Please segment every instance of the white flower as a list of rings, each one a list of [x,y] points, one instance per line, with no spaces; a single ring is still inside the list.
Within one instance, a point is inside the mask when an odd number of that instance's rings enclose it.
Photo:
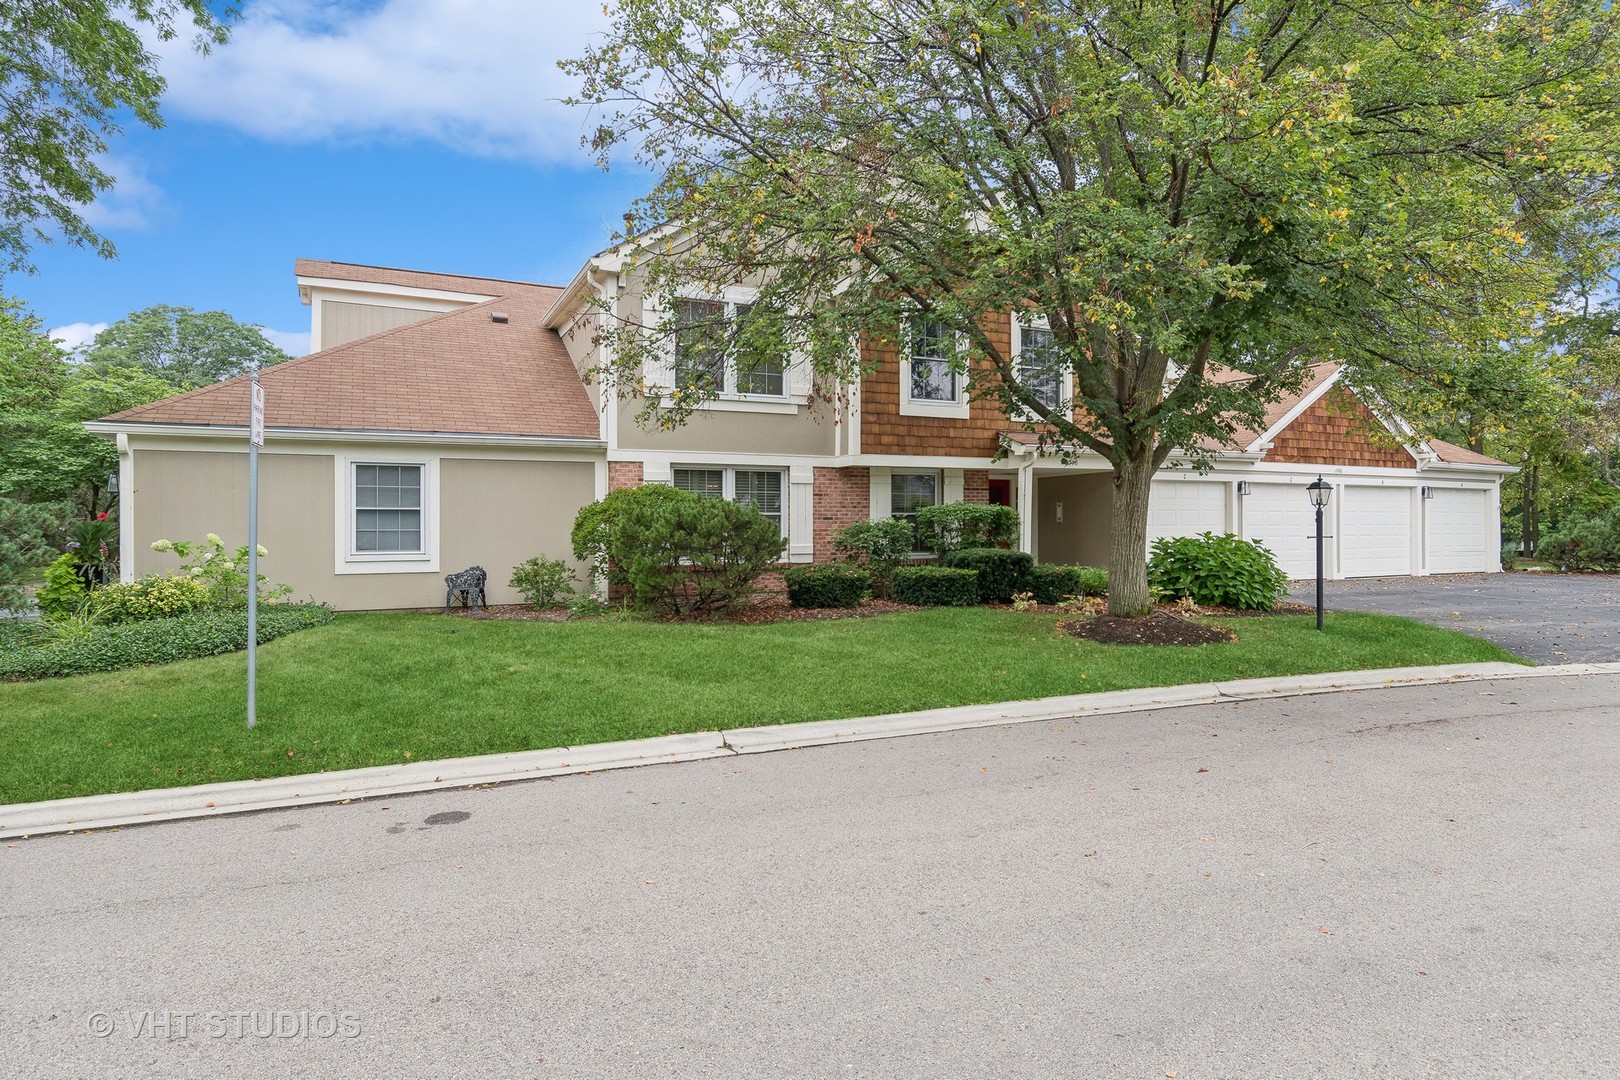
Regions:
[[[257,547],[257,554],[259,558],[267,557],[268,553],[262,544]]]
[[[222,545],[223,541],[217,534],[211,532],[205,535],[205,540],[211,544],[217,546]]]
[[[160,539],[151,543],[151,550],[158,552],[168,552],[173,550],[173,545],[171,541],[164,539]]]

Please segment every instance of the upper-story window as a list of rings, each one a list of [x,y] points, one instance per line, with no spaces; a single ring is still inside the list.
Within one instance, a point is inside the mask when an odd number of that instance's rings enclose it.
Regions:
[[[694,387],[713,394],[781,398],[788,392],[782,355],[745,355],[728,342],[735,328],[747,319],[750,304],[730,301],[693,299],[680,299],[675,302],[674,374],[677,387]]]
[[[955,362],[960,343],[954,331],[941,320],[925,315],[916,315],[910,319],[906,330],[901,375],[902,386],[901,413],[908,415],[928,415],[967,416],[968,408],[965,381]]]
[[[1067,413],[1072,407],[1071,378],[1066,360],[1056,346],[1052,331],[1042,322],[1028,322],[1014,318],[1014,366],[1020,384],[1050,410]],[[1033,411],[1020,409],[1015,416],[1021,419],[1037,419]]]

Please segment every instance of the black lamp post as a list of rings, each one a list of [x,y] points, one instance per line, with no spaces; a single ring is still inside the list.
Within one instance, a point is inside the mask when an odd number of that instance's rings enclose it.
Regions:
[[[1306,488],[1316,516],[1316,627],[1320,632],[1323,628],[1324,590],[1324,540],[1323,515],[1332,495],[1333,485],[1320,476]]]

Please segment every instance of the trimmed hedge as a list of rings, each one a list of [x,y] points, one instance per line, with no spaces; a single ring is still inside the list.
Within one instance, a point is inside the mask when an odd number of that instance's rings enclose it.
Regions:
[[[1028,553],[996,548],[967,548],[952,552],[942,557],[941,564],[946,567],[971,569],[977,573],[978,599],[982,602],[1010,602],[1014,593],[1025,591],[1034,560]]]
[[[84,636],[40,645],[28,644],[28,635],[0,634],[0,681],[16,681],[101,672],[238,651],[247,647],[246,612],[241,610],[209,610],[182,616],[99,626]],[[277,604],[260,606],[257,639],[263,643],[300,630],[330,622],[335,616],[329,607],[313,604]]]
[[[800,566],[789,569],[783,575],[791,606],[803,608],[841,608],[856,607],[872,586],[872,575],[867,571],[847,564],[830,563],[808,566]]]
[[[1029,575],[1026,587],[1035,602],[1041,604],[1057,604],[1072,596],[1102,596],[1108,592],[1108,574],[1105,568],[1073,565],[1040,564],[1033,567]]]
[[[924,606],[974,606],[979,600],[979,576],[977,570],[932,566],[914,566],[895,569],[891,581],[891,595],[896,602]]]
[[[997,505],[955,502],[922,507],[916,512],[917,536],[923,548],[943,555],[957,550],[1010,546],[1018,541],[1018,515],[1012,508]]]
[[[1147,567],[1148,583],[1171,599],[1189,597],[1197,604],[1251,610],[1271,610],[1286,593],[1290,578],[1278,566],[1274,556],[1265,546],[1229,534],[1217,535],[1207,532],[1199,535],[1155,540]]]

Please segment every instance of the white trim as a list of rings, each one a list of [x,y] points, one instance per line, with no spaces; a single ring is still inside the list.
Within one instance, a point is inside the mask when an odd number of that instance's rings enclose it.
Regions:
[[[814,465],[793,465],[788,469],[790,492],[785,493],[789,500],[785,511],[791,515],[788,533],[789,545],[787,554],[791,562],[811,562],[814,556]]]
[[[870,467],[869,472],[869,519],[874,520],[885,520],[890,516],[891,500],[891,469],[886,467]]]
[[[462,305],[482,303],[497,298],[499,293],[466,292],[390,284],[368,281],[315,277],[299,275],[295,277],[302,302],[310,303],[314,297],[314,290],[348,292],[366,296],[446,302]]]
[[[120,581],[127,583],[135,580],[135,489],[133,452],[127,435],[119,433],[116,437],[118,464],[119,557]]]
[[[568,436],[540,436],[375,430],[270,427],[266,431],[277,440],[312,441],[346,443],[375,443],[527,447],[594,452],[606,451],[606,443],[599,438]],[[245,439],[248,433],[247,425],[194,425],[148,423],[131,421],[88,421],[83,426],[90,432],[101,435],[204,437],[222,439]]]
[[[439,500],[440,456],[435,454],[340,454],[334,455],[334,575],[437,572],[439,568]],[[423,550],[420,554],[400,553],[359,553],[352,548],[355,531],[354,468],[359,464],[418,465],[422,467],[422,536]]]
[[[947,468],[942,471],[940,494],[941,503],[946,504],[964,501],[965,478],[963,469]]]
[[[1011,359],[1014,372],[1021,381],[1022,375],[1017,375],[1022,352],[1022,331],[1026,329],[1050,331],[1049,321],[1045,316],[1021,317],[1016,311],[1010,315]],[[1059,402],[1055,411],[1065,415],[1073,415],[1074,377],[1071,369],[1059,380]],[[1010,418],[1014,422],[1040,423],[1042,419],[1022,407],[1016,407]]]
[[[898,402],[898,413],[903,416],[969,419],[971,404],[968,391],[966,370],[952,372],[956,392],[954,400],[914,399],[911,394],[913,345],[911,341],[913,320],[927,318],[919,313],[908,316],[898,337],[900,392]],[[957,352],[965,352],[966,341],[962,334],[957,334]]]

